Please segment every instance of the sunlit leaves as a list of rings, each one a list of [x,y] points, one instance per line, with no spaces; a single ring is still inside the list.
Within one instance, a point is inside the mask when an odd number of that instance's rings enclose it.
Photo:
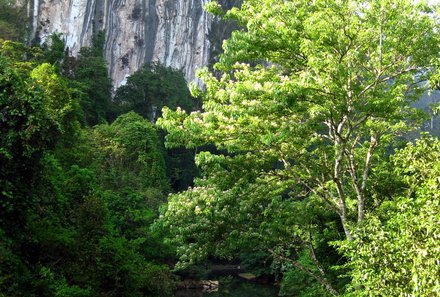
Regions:
[[[396,196],[391,200],[384,203],[374,216],[370,216],[357,232],[356,240],[352,243],[341,244],[341,248],[350,259],[351,275],[353,279],[350,296],[383,296],[384,294],[392,296],[434,296],[440,294],[440,285],[439,281],[440,271],[440,250],[438,242],[440,238],[440,204],[439,187],[440,165],[439,161],[440,144],[439,140],[426,135],[397,153],[393,158],[395,166],[395,173],[406,182],[407,189],[403,196]]]
[[[365,215],[379,205],[392,190],[382,193],[377,190],[391,168],[388,155],[395,140],[417,126],[423,115],[410,104],[428,88],[427,82],[433,71],[431,62],[439,58],[439,19],[428,6],[411,1],[341,1],[319,0],[314,1],[246,0],[242,5],[227,12],[224,17],[235,20],[243,29],[235,31],[223,45],[224,53],[213,67],[217,71],[214,75],[205,69],[198,73],[205,84],[203,90],[192,89],[202,98],[203,108],[188,115],[180,111],[165,110],[158,124],[168,131],[167,146],[199,147],[207,144],[216,146],[217,154],[201,152],[196,160],[204,173],[194,189],[172,197],[165,218],[172,226],[183,245],[180,253],[188,263],[199,248],[200,255],[221,254],[221,247],[227,255],[229,239],[244,226],[250,234],[256,234],[270,242],[269,248],[276,245],[288,246],[295,234],[303,234],[309,227],[307,219],[300,225],[284,217],[297,216],[299,211],[293,207],[300,201],[304,212],[315,218],[321,215],[309,211],[318,205],[338,217],[346,239],[352,240],[351,231],[364,221]],[[276,237],[279,225],[272,222],[271,205],[278,205],[284,216],[282,221],[292,230]],[[211,201],[229,211],[230,223],[220,228],[214,224],[221,216],[214,211],[215,207],[202,204]],[[247,215],[254,217],[253,224],[245,224]],[[195,234],[204,234],[213,229],[216,237]],[[312,229],[315,237],[320,235],[318,229]],[[219,9],[218,4],[212,3],[211,9]],[[176,212],[181,208],[188,212]],[[261,206],[263,213],[257,213]],[[273,235],[278,239],[271,241]]]
[[[0,55],[1,71],[0,83],[2,87],[0,102],[3,126],[2,149],[5,153],[9,150],[20,151],[25,154],[29,155],[36,151],[52,146],[57,142],[59,137],[67,131],[74,133],[75,126],[77,128],[76,115],[77,105],[71,95],[71,91],[68,87],[66,82],[56,74],[54,68],[48,64],[34,65],[30,63],[22,63],[10,61]]]

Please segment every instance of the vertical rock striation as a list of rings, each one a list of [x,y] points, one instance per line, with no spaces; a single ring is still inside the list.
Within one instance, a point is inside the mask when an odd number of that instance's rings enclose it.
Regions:
[[[71,53],[75,55],[81,47],[90,45],[93,35],[102,30],[106,31],[106,40],[104,50],[111,77],[116,87],[124,83],[126,77],[141,67],[145,62],[158,61],[166,65],[183,71],[187,80],[194,80],[196,69],[207,65],[210,57],[210,44],[208,36],[212,23],[212,17],[202,9],[203,5],[210,0],[33,0],[28,3],[32,18],[33,34],[43,41],[54,32],[62,34]]]

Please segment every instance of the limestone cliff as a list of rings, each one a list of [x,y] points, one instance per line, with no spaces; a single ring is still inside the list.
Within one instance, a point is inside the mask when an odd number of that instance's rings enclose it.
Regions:
[[[182,70],[189,81],[194,79],[196,69],[207,65],[210,58],[210,42],[208,37],[213,21],[213,17],[203,11],[202,6],[210,0],[32,0],[29,4],[29,13],[32,17],[33,34],[38,36],[43,41],[54,32],[62,33],[68,47],[74,56],[82,46],[89,46],[93,35],[102,30],[106,31],[105,56],[108,63],[110,74],[115,86],[119,86],[126,78],[146,62],[153,61],[159,61],[165,65]],[[230,6],[230,1],[222,1]]]

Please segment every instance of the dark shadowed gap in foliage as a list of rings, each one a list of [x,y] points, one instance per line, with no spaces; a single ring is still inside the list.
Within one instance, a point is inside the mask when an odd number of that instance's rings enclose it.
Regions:
[[[278,296],[278,288],[272,285],[261,284],[253,282],[245,281],[235,278],[231,277],[227,277],[219,280],[219,287],[217,291],[212,291],[192,290],[190,289],[177,291],[175,296],[178,297],[274,297]]]

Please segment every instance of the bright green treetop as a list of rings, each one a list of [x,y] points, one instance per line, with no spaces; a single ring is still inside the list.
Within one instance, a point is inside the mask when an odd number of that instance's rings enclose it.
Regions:
[[[105,124],[99,125],[92,131],[92,135],[95,154],[94,158],[98,166],[97,171],[100,172],[99,176],[105,187],[114,191],[121,191],[124,187],[141,192],[147,192],[154,189],[159,193],[158,196],[162,196],[170,189],[166,175],[164,156],[159,139],[157,128],[147,120],[132,111],[117,118],[111,125]]]
[[[79,126],[77,121],[78,105],[73,96],[73,91],[68,86],[67,81],[58,75],[52,65],[46,63],[40,64],[32,60],[28,61],[22,61],[24,55],[31,56],[34,49],[27,49],[23,44],[6,41],[0,48],[0,99],[1,145],[0,149],[1,157],[8,159],[15,155],[21,154],[29,157],[35,152],[40,152],[52,147],[66,134],[74,135]]]

